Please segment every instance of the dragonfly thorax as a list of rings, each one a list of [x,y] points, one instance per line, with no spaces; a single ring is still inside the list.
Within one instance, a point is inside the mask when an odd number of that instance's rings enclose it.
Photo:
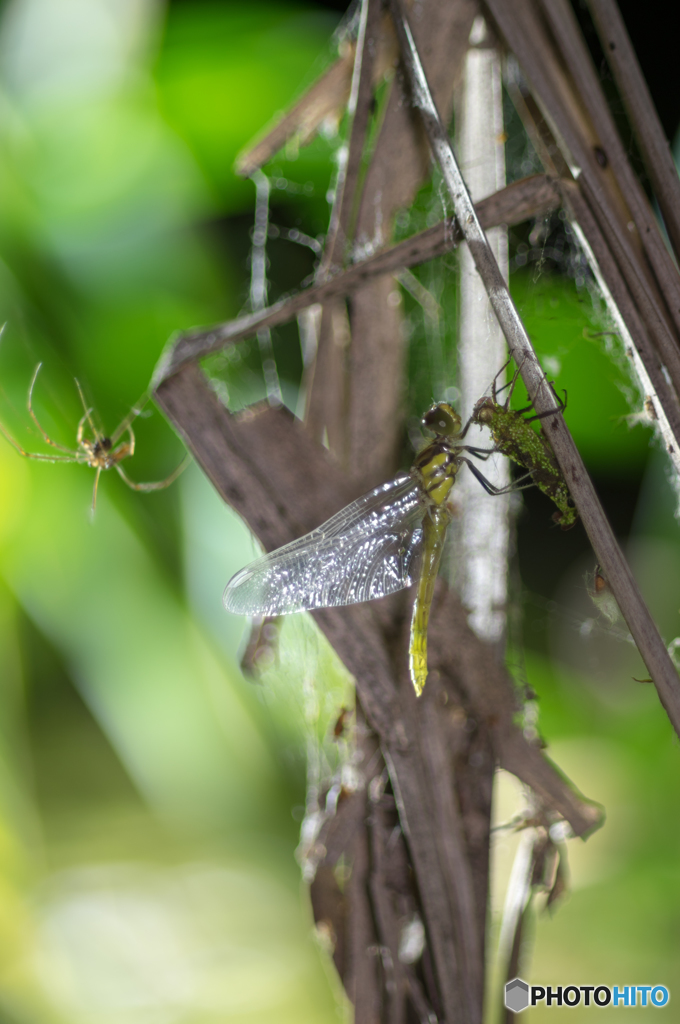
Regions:
[[[456,456],[457,449],[453,441],[461,432],[461,419],[453,407],[444,401],[432,406],[422,417],[422,425],[436,434],[436,438],[422,449],[413,465],[413,471],[421,487],[432,504],[438,506],[444,506],[454,482],[460,463]]]
[[[453,485],[459,466],[459,462],[455,455],[455,451],[450,442],[441,438],[437,438],[424,448],[419,454],[413,466],[413,471],[422,489],[427,497],[434,505],[443,506]]]

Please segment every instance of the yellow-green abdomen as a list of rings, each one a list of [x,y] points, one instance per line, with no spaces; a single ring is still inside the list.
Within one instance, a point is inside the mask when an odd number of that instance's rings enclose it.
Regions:
[[[449,519],[449,515],[445,508],[435,505],[429,509],[423,521],[423,545],[420,571],[413,611],[410,636],[409,659],[410,674],[417,696],[421,694],[427,678],[427,635],[429,616]],[[449,491],[454,480],[450,477]]]

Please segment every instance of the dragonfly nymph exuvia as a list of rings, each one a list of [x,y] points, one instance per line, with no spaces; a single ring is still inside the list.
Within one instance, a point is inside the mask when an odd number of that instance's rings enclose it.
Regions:
[[[519,367],[510,382],[502,388],[497,388],[497,380],[507,367],[507,362],[496,376],[491,387],[491,396],[484,397],[476,403],[471,418],[473,422],[490,430],[495,444],[495,450],[505,455],[529,472],[535,485],[549,497],[558,507],[552,518],[565,531],[574,526],[578,518],[578,513],[561,470],[556,460],[550,444],[543,432],[534,430],[531,424],[553,414],[556,410],[536,415],[531,402],[523,409],[515,410],[510,408],[511,399],[520,373]],[[563,411],[567,403],[554,394],[559,409]],[[506,401],[502,405],[499,400],[500,392],[507,389],[508,393]],[[533,413],[525,418],[524,413]]]
[[[462,444],[461,418],[448,403],[438,403],[425,413],[421,423],[436,435],[418,454],[409,474],[402,474],[351,503],[312,532],[252,562],[236,574],[227,585],[223,598],[226,609],[242,615],[272,616],[319,608],[343,606],[377,599],[418,583],[412,617],[409,654],[410,674],[416,693],[420,694],[427,678],[427,630],[430,610],[447,528],[454,511],[449,496],[459,470],[465,462],[488,493],[501,493],[463,453],[485,458],[495,449],[482,449]]]

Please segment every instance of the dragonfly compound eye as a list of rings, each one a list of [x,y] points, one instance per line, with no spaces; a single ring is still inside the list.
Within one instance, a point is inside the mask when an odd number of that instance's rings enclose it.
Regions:
[[[454,409],[447,403],[438,403],[429,409],[422,418],[423,425],[437,434],[445,436],[455,436],[461,431],[461,421],[460,417]]]

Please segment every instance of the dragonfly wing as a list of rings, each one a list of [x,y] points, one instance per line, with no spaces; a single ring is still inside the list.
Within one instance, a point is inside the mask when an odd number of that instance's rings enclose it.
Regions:
[[[410,476],[402,476],[357,499],[311,533],[258,559],[238,572],[227,585],[224,595],[226,609],[241,615],[277,615],[316,608],[346,605],[376,599],[409,586],[412,582],[410,573],[422,539],[421,524],[425,511],[419,487]]]

